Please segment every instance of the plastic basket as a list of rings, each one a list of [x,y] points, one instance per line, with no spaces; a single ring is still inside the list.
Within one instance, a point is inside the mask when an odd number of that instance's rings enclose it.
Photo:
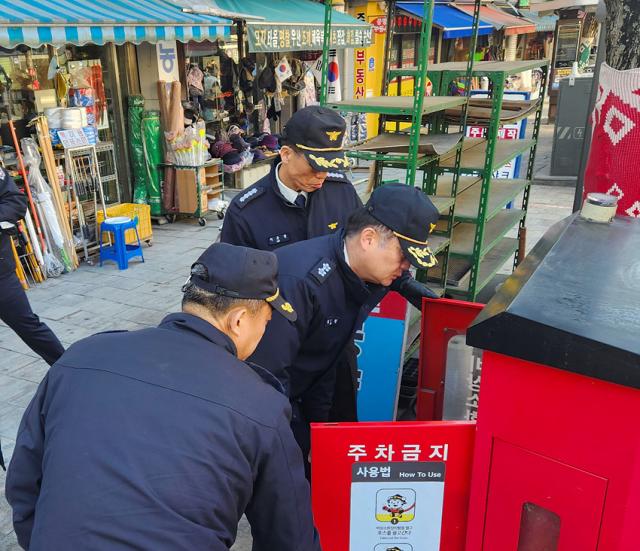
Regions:
[[[125,216],[131,218],[138,217],[138,233],[141,241],[151,242],[152,236],[152,229],[150,213],[150,206],[145,204],[128,203],[124,203],[111,206],[106,209],[107,217]],[[132,229],[126,231],[125,236],[127,244],[136,243],[136,238],[135,231]],[[104,215],[100,208],[96,214],[96,221],[99,226],[104,220]]]

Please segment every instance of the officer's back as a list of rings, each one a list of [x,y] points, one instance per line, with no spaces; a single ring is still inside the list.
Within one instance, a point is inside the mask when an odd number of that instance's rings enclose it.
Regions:
[[[304,479],[301,456],[288,427],[289,403],[268,374],[239,360],[252,348],[247,343],[251,335],[237,341],[186,307],[186,312],[169,315],[158,327],[135,332],[116,332],[97,335],[73,345],[50,370],[23,419],[7,481],[7,496],[14,510],[14,523],[20,543],[30,549],[112,550],[117,549],[229,549],[235,540],[238,521],[245,511],[252,526],[254,549],[319,550],[311,518],[308,487]],[[193,276],[186,293],[192,298],[194,282],[199,289],[222,291],[208,275]],[[240,271],[248,264],[231,254],[213,261],[221,265],[235,264]],[[271,253],[250,251],[256,261],[276,263]],[[258,299],[273,297],[275,285],[263,287]],[[290,315],[290,306],[279,298],[270,303]],[[228,245],[214,245],[211,249],[239,249]]]

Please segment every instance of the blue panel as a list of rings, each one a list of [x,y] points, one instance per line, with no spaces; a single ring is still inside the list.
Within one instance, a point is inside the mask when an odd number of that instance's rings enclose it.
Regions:
[[[452,6],[438,4],[434,6],[433,19],[433,25],[444,30],[443,35],[443,39],[448,39],[464,37],[468,37],[472,36],[473,17],[462,11]],[[397,7],[421,19],[424,17],[423,3],[398,2]],[[487,35],[493,32],[493,26],[481,20],[479,23],[478,35]]]
[[[102,28],[97,26],[91,26],[90,28],[91,34],[91,38],[93,43],[102,45],[104,43],[103,41],[103,37]]]
[[[396,400],[398,391],[398,379],[403,345],[405,321],[401,320],[375,317],[368,317],[364,325],[362,340],[355,340],[360,351],[358,358],[359,379],[358,400],[358,420],[363,421],[387,421],[394,420]]]
[[[51,43],[52,39],[52,34],[51,27],[47,27],[43,26],[44,27],[39,27],[37,28],[38,34],[39,39],[41,43]]]
[[[125,42],[126,42],[126,35],[125,28],[121,26],[114,26],[113,30],[114,32],[114,39],[116,43],[121,44]]]

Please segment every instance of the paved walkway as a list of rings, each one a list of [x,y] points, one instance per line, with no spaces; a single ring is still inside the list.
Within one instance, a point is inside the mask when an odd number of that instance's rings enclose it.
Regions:
[[[144,249],[145,264],[133,260],[128,270],[120,271],[111,263],[103,267],[82,265],[78,271],[36,286],[27,292],[33,308],[67,346],[94,333],[111,329],[127,329],[132,330],[155,325],[167,314],[180,309],[181,287],[188,275],[189,267],[206,247],[215,241],[220,224],[216,219],[202,229],[195,221],[189,220],[162,226],[154,226],[153,247]],[[6,460],[10,460],[21,416],[48,367],[7,327],[0,323],[0,437]],[[548,227],[570,213],[573,197],[573,190],[567,187],[533,186],[528,222],[528,249],[532,246]],[[4,473],[0,472],[0,550],[13,551],[18,549],[12,529],[10,511],[4,499]],[[250,533],[246,523],[242,523],[234,551],[248,551],[251,547]]]

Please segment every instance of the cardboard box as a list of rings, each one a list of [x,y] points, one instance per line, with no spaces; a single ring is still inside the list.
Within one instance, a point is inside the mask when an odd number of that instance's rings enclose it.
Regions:
[[[198,193],[197,176],[199,175],[201,183],[205,177],[204,168],[195,169],[176,169],[176,182],[179,213],[195,213],[198,208]]]

